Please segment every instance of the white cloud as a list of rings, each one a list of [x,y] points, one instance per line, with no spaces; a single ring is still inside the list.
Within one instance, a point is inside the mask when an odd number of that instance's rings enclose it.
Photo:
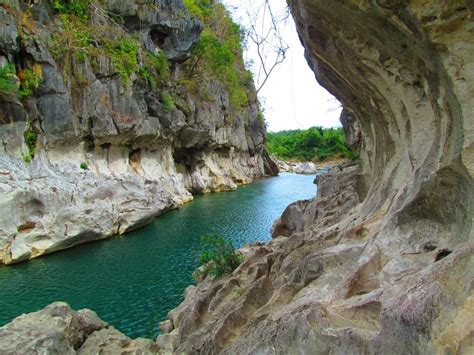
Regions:
[[[265,117],[268,123],[268,131],[275,131],[290,129],[308,128],[312,126],[318,126],[329,127],[340,126],[339,117],[341,109],[338,101],[322,87],[318,84],[304,57],[304,50],[298,38],[293,20],[291,16],[282,33],[284,39],[289,46],[286,59],[271,76],[260,93],[265,109]],[[234,16],[236,20],[240,22],[245,18],[245,4],[250,4],[244,0],[226,0],[222,2],[227,6],[235,6]],[[275,11],[286,6],[285,0],[272,0],[271,5]],[[250,59],[256,57],[255,49],[250,48],[247,55]],[[250,3],[255,6],[255,0]]]

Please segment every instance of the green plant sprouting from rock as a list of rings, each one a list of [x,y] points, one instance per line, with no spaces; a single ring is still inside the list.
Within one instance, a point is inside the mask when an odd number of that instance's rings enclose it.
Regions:
[[[162,96],[163,110],[168,113],[172,111],[175,107],[175,105],[173,99],[171,95],[168,91],[164,90],[161,95]]]
[[[167,81],[169,78],[169,64],[168,59],[166,55],[163,51],[159,51],[156,55],[149,52],[148,51],[144,60],[144,65],[139,68],[139,74],[146,80],[153,90],[158,87],[158,82],[157,78],[163,81]]]
[[[112,58],[112,61],[117,72],[121,77],[124,84],[127,83],[132,73],[134,73],[139,69],[138,60],[138,52],[139,46],[138,41],[134,40],[130,38],[122,38],[118,40],[106,40],[104,44],[104,48],[106,53]]]
[[[74,74],[75,63],[89,60],[94,68],[103,59],[111,60],[116,74],[120,76],[125,86],[133,74],[138,73],[155,89],[159,80],[163,82],[169,79],[169,65],[167,57],[163,51],[154,54],[142,49],[139,40],[124,30],[117,19],[112,17],[109,13],[100,8],[98,4],[87,1],[83,1],[81,6],[77,9],[65,10],[57,9],[60,13],[59,18],[62,31],[55,32],[48,42],[50,51],[60,64],[64,71]],[[101,14],[103,20],[99,22],[90,21],[87,15],[88,10],[83,11],[83,7],[88,8],[95,5],[95,12]],[[143,58],[141,63],[138,58]]]
[[[199,258],[200,267],[194,276],[200,277],[204,277],[208,276],[219,277],[225,274],[230,274],[241,264],[244,259],[244,256],[236,250],[232,243],[228,241],[223,237],[219,235],[205,235],[201,237],[202,252]]]
[[[204,21],[205,27],[199,42],[193,51],[192,56],[186,65],[188,77],[193,81],[199,82],[208,78],[221,82],[229,94],[230,102],[233,108],[238,111],[242,107],[246,106],[249,102],[248,93],[248,88],[252,81],[252,74],[245,67],[242,58],[242,33],[239,25],[233,22],[230,16],[223,5],[212,0],[186,0],[185,3],[190,13]]]
[[[15,75],[16,73],[15,68],[12,64],[8,64],[0,68],[0,92],[7,93],[16,93],[18,89],[17,85],[15,83]]]
[[[22,97],[29,97],[33,95],[35,89],[39,87],[43,79],[41,69],[41,65],[35,64],[32,69],[26,68],[19,71],[18,76],[20,80],[20,84],[19,95]]]
[[[20,69],[17,74],[14,64],[8,64],[0,68],[0,92],[18,94],[22,99],[33,95],[35,89],[39,87],[43,79],[41,65],[35,64],[30,68]]]
[[[23,134],[24,141],[26,146],[27,146],[27,152],[23,152],[22,155],[23,160],[28,163],[34,158],[36,151],[37,137],[37,133],[31,128],[33,127],[27,127],[29,128],[25,130]]]
[[[85,19],[88,17],[88,13],[90,2],[90,0],[52,0],[52,5],[54,9],[60,13],[65,14],[71,14],[83,19]]]

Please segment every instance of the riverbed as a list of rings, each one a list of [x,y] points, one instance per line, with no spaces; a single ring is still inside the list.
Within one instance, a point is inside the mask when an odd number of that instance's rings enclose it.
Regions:
[[[284,173],[279,176],[260,180],[231,192],[209,194],[195,197],[194,201],[180,209],[171,211],[161,216],[148,226],[119,237],[82,245],[21,264],[0,268],[0,327],[18,315],[38,310],[54,301],[67,301],[74,309],[91,308],[104,320],[129,336],[154,338],[158,333],[158,323],[166,318],[167,313],[182,301],[184,289],[194,282],[191,274],[197,266],[200,249],[200,236],[204,234],[221,234],[237,247],[256,241],[270,240],[270,228],[275,219],[279,217],[287,205],[297,200],[315,197],[316,187],[313,183],[314,176]]]

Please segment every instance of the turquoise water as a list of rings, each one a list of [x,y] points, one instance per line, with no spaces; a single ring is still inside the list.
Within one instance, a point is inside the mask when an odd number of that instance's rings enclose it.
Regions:
[[[315,177],[291,174],[282,174],[278,177],[263,179],[232,192],[210,194],[196,197],[194,201],[180,209],[171,211],[159,217],[151,224],[124,236],[82,245],[11,267],[0,267],[0,325],[5,324],[18,315],[38,310],[56,300],[68,302],[74,309],[89,308],[97,312],[101,318],[131,337],[143,336],[153,338],[158,334],[158,323],[166,318],[167,313],[182,301],[184,288],[193,283],[192,272],[196,269],[200,243],[200,235],[208,233],[217,233],[234,242],[236,247],[255,241],[270,240],[269,230],[273,222],[290,202],[315,196],[316,187],[312,182]]]

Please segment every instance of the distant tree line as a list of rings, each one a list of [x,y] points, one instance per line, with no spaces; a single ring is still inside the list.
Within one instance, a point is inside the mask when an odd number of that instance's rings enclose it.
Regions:
[[[292,160],[305,161],[316,160],[323,161],[328,158],[347,158],[352,160],[357,159],[357,153],[352,151],[346,144],[344,132],[342,128],[332,128],[312,127],[305,130],[289,130],[272,133],[267,133],[267,150],[273,155],[284,160]]]

